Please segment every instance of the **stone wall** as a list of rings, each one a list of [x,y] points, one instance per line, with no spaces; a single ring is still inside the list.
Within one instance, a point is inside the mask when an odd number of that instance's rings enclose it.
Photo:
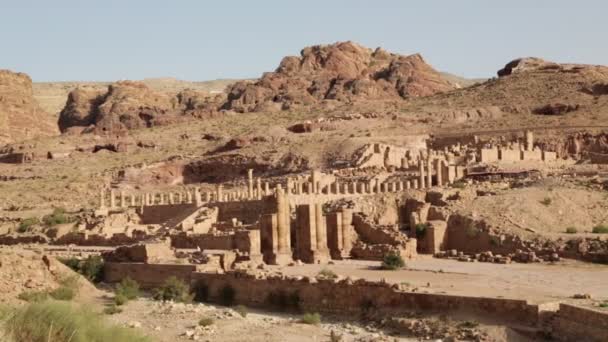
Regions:
[[[566,304],[560,304],[559,310],[556,315],[552,323],[552,336],[558,340],[563,341],[598,341],[608,341],[608,312],[603,312],[588,308],[584,308]]]
[[[165,205],[156,205],[144,206],[142,212],[140,213],[142,221],[142,224],[163,224],[170,220],[174,220],[178,217],[186,218],[190,214],[197,209],[195,205],[189,204],[170,204]]]
[[[242,201],[224,202],[217,202],[212,205],[218,207],[219,211],[218,221],[230,221],[233,217],[246,224],[253,224],[259,220],[260,215],[267,214],[276,213],[276,203],[269,197],[263,200]]]
[[[165,280],[172,276],[174,276],[189,283],[192,275],[196,269],[196,265],[164,264],[125,263],[106,262],[104,265],[104,282],[111,283],[119,282],[127,276],[138,282],[143,289],[150,289],[162,285]]]
[[[394,288],[398,285],[362,280],[353,281],[348,279],[339,281],[327,280],[318,281],[305,278],[286,278],[279,276],[267,278],[258,278],[248,274],[234,272],[221,275],[205,273],[194,273],[192,277],[194,286],[203,284],[207,287],[210,301],[221,301],[222,289],[230,285],[235,291],[235,303],[256,307],[268,307],[273,305],[277,297],[292,298],[293,309],[309,312],[320,312],[352,317],[372,313],[381,315],[404,312],[419,311],[430,313],[464,313],[488,315],[506,321],[516,321],[530,325],[537,325],[539,306],[529,304],[523,300],[453,296],[447,295],[404,292]]]

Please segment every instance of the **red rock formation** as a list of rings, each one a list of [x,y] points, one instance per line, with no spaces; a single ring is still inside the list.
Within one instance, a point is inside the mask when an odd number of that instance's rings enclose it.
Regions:
[[[5,143],[43,136],[49,136],[58,134],[58,130],[51,115],[43,111],[33,97],[32,82],[28,75],[21,73],[16,73],[6,70],[0,70],[0,143]]]
[[[133,129],[170,124],[191,116],[199,118],[216,112],[221,99],[217,97],[209,97],[205,93],[189,90],[185,90],[175,95],[154,91],[141,82],[127,81],[122,81],[109,85],[107,92],[102,92],[85,88],[77,88],[70,93],[66,105],[60,114],[59,125],[62,132],[68,132],[70,127],[95,125],[93,130],[98,133],[114,133],[128,129]]]
[[[318,45],[302,49],[300,57],[290,56],[284,58],[275,72],[265,73],[257,82],[239,82],[228,88],[228,99],[223,108],[240,112],[260,111],[274,109],[286,109],[300,105],[309,105],[325,99],[329,99],[347,102],[358,100],[398,99],[412,97],[425,96],[454,89],[456,85],[446,80],[417,54],[406,56],[389,53],[379,48],[374,51],[351,42],[342,42],[329,45]]]

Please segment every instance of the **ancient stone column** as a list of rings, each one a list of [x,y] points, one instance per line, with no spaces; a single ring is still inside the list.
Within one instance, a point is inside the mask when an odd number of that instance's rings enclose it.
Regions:
[[[124,191],[121,190],[120,193],[120,207],[123,208],[127,207],[126,203],[126,199]]]
[[[130,205],[131,207],[135,207],[135,196],[136,195],[132,194],[130,196]]]
[[[427,188],[431,188],[432,186],[432,161],[430,157],[427,160],[427,170],[428,168],[427,175],[427,181],[426,186]]]
[[[248,198],[251,199],[253,198],[253,169],[248,169]]]
[[[302,183],[298,181],[296,184],[296,194],[301,195],[303,192],[303,185]]]
[[[412,182],[412,188],[415,189],[420,189],[421,187],[419,183],[418,179],[413,179]]]
[[[343,258],[350,257],[350,252],[352,248],[354,235],[355,234],[352,226],[353,214],[353,209],[343,208],[341,217],[342,221],[341,223],[342,233],[341,235],[342,239],[342,249],[341,253]]]
[[[425,178],[425,173],[423,161],[422,159],[419,159],[419,176],[418,183],[420,187],[420,188],[424,188],[424,184],[426,177]],[[415,186],[415,188],[418,188],[418,186]]]
[[[202,204],[201,194],[199,189],[197,188],[195,188],[194,193],[194,197],[195,205],[197,206],[201,206]]]
[[[106,208],[105,199],[105,189],[102,188],[100,191],[100,209],[104,209]]]
[[[319,184],[321,179],[322,173],[318,170],[313,170],[311,174],[311,182],[313,183],[312,192],[317,194],[320,193]]]
[[[320,255],[319,258],[325,258],[329,259],[329,252],[327,244],[327,237],[326,218],[323,212],[323,203],[315,203],[316,228],[317,251]]]
[[[192,202],[192,195],[190,191],[188,190],[186,190],[186,203],[191,204]]]
[[[525,133],[525,140],[526,148],[525,146],[526,151],[533,151],[534,147],[534,139],[533,132],[529,130],[526,130]]]
[[[436,172],[437,186],[441,187],[443,184],[442,174],[443,170],[443,160],[439,159],[435,159],[435,168]]]
[[[114,189],[110,190],[110,208],[115,208],[116,206],[116,201],[115,203],[116,198],[115,197],[116,195]]]
[[[217,198],[218,202],[224,201],[222,200],[224,199],[223,192],[223,188],[222,184],[218,184],[217,187],[216,194],[217,192]]]
[[[270,186],[268,182],[265,182],[264,187],[264,193],[267,195],[271,195]]]
[[[290,226],[290,215],[289,202],[288,195],[285,193],[280,184],[278,184],[276,188],[277,210],[277,219],[278,253],[284,255],[291,255],[291,242],[290,235],[291,231]]]
[[[256,186],[257,196],[258,200],[262,198],[262,190],[261,179],[258,177],[256,180]]]
[[[405,183],[405,188],[407,189],[411,189],[412,185],[411,186],[411,181],[409,180],[408,179]]]

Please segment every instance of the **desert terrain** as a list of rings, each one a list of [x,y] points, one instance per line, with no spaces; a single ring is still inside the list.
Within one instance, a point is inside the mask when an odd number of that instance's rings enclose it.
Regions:
[[[29,75],[0,69],[0,242],[1,302],[13,309],[2,310],[8,338],[21,311],[67,301],[56,291],[75,291],[65,283],[65,273],[79,280],[78,292],[70,297],[71,306],[87,306],[123,333],[155,341],[412,341],[416,340],[471,341],[600,341],[608,339],[608,165],[608,66],[558,63],[527,56],[496,66],[496,78],[470,80],[436,70],[420,54],[402,55],[348,41],[304,47],[299,56],[285,56],[275,70],[256,79],[197,82],[166,78],[107,82],[32,82]]]

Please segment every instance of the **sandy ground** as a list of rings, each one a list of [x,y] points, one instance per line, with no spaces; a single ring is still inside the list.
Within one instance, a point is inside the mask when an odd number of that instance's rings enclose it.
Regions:
[[[295,341],[330,341],[330,335],[332,330],[338,335],[342,335],[342,341],[415,341],[417,340],[396,336],[388,336],[383,332],[371,326],[362,325],[354,322],[334,321],[324,318],[320,325],[311,325],[300,323],[300,315],[278,314],[249,309],[247,315],[243,317],[235,311],[229,308],[205,304],[185,304],[165,302],[156,302],[145,298],[141,298],[123,305],[123,312],[108,317],[113,322],[138,329],[158,341],[164,342],[186,340],[240,342],[266,341],[270,342]],[[197,327],[199,320],[204,317],[213,318],[214,323],[207,327]]]
[[[470,262],[461,262],[453,260],[439,259],[428,256],[420,256],[415,260],[407,261],[407,269],[395,271],[378,270],[379,262],[354,260],[342,261],[335,261],[333,265],[304,265],[288,267],[269,266],[269,270],[276,270],[288,275],[301,275],[314,276],[321,270],[326,268],[341,276],[347,276],[377,280],[384,279],[388,282],[406,284],[420,292],[453,294],[457,295],[498,297],[528,300],[535,303],[567,300],[576,293],[588,293],[595,299],[608,299],[608,289],[605,285],[608,281],[608,266],[591,264],[568,260],[553,264],[544,263],[528,264],[513,263],[505,265],[501,264]]]

